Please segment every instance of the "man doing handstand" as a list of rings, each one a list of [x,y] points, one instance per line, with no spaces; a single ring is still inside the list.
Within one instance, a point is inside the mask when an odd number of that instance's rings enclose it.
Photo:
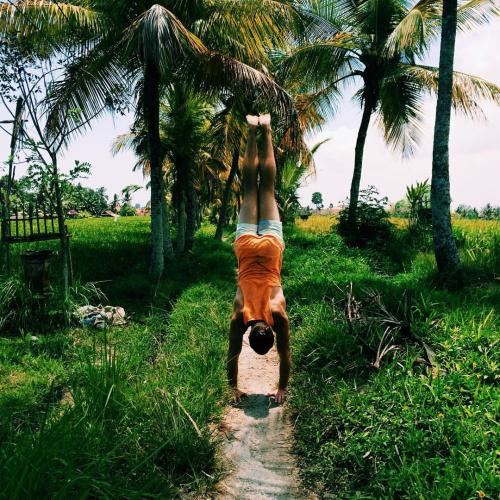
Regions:
[[[289,377],[291,360],[289,342],[289,326],[284,295],[281,286],[281,276],[282,254],[285,247],[279,213],[275,197],[275,187],[276,167],[272,143],[271,120],[270,115],[250,116],[246,117],[250,126],[243,167],[243,202],[240,211],[234,247],[238,262],[238,286],[234,302],[234,310],[231,320],[227,361],[228,381],[234,391],[234,398],[237,403],[244,394],[238,388],[237,382],[238,372],[238,361],[244,333],[250,326],[249,343],[253,350],[261,355],[266,354],[274,345],[274,333],[276,333],[276,344],[280,360],[278,388],[276,392],[268,395],[274,397],[277,403],[281,403],[285,398]],[[262,131],[262,145],[257,153],[256,131],[259,126]]]

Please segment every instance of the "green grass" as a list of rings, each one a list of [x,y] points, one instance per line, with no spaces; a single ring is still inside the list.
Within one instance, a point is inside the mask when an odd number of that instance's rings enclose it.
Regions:
[[[496,497],[499,489],[496,465],[498,406],[498,340],[500,291],[494,279],[498,274],[498,225],[459,227],[465,234],[459,240],[462,256],[475,254],[466,265],[478,272],[465,290],[453,293],[435,287],[433,259],[428,252],[419,252],[402,273],[376,253],[347,248],[339,237],[329,231],[334,220],[312,219],[288,230],[282,277],[291,320],[294,367],[290,404],[294,417],[294,444],[304,482],[321,496],[338,498],[456,498]],[[42,328],[27,317],[22,334],[0,336],[0,498],[91,496],[96,497],[179,497],[187,491],[208,491],[222,474],[216,456],[218,442],[213,432],[228,400],[224,369],[227,330],[235,284],[235,260],[230,240],[221,244],[212,240],[212,227],[204,227],[198,234],[193,252],[167,268],[165,279],[159,287],[152,287],[147,276],[149,219],[133,218],[70,221],[74,267],[80,282],[97,281],[112,305],[122,305],[132,317],[129,325],[101,331],[79,328]],[[378,290],[388,308],[396,315],[405,289],[413,293],[411,331],[435,350],[437,367],[429,371],[420,361],[423,349],[412,339],[403,339],[395,357],[385,357],[378,371],[371,366],[372,358],[347,331],[341,300],[350,281],[358,297],[368,288]],[[74,301],[83,301],[86,293],[74,293]],[[23,308],[30,301],[12,302]]]
[[[291,405],[295,416],[295,448],[300,460],[302,477],[307,485],[322,495],[331,495],[335,498],[474,498],[484,495],[495,499],[499,490],[496,465],[498,442],[495,429],[498,418],[498,334],[500,323],[495,311],[500,301],[499,285],[483,283],[456,294],[433,287],[433,269],[426,255],[421,256],[411,272],[389,276],[374,272],[363,257],[347,250],[337,236],[308,235],[303,244],[289,249],[286,259],[288,277],[285,284],[290,311],[294,323],[293,348],[295,367]],[[411,290],[414,297],[412,331],[436,351],[438,368],[427,370],[416,360],[424,354],[416,342],[404,342],[394,358],[385,361],[379,370],[372,368],[370,355],[364,354],[358,341],[348,334],[342,308],[332,306],[332,297],[339,302],[343,295],[334,284],[343,289],[349,281],[353,281],[355,293],[360,295],[363,288],[375,288],[381,291],[384,302],[394,310],[404,290]],[[304,244],[311,246],[305,257]]]
[[[212,231],[200,232],[193,254],[178,262],[176,269],[168,269],[168,281],[154,291],[142,274],[146,264],[137,255],[147,255],[147,219],[128,219],[115,226],[107,221],[75,221],[72,246],[76,270],[87,270],[93,280],[112,279],[107,285],[117,304],[125,304],[133,319],[128,326],[112,328],[103,332],[80,328],[62,329],[41,334],[34,325],[21,336],[0,336],[0,498],[22,498],[83,496],[114,497],[147,496],[176,497],[186,490],[201,490],[216,481],[220,472],[215,459],[216,442],[212,430],[227,402],[224,363],[227,319],[230,313],[233,288],[234,264],[231,246],[213,242]],[[111,266],[103,265],[111,259]]]

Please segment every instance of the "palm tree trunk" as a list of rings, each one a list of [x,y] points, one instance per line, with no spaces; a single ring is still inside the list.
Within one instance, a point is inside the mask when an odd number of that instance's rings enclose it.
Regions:
[[[241,198],[241,190],[238,190],[237,195],[237,210],[236,217],[237,219],[237,213],[238,215],[241,210],[242,201]]]
[[[185,252],[187,215],[187,203],[186,184],[185,161],[176,161],[177,175],[175,190],[176,208],[176,218],[177,222],[176,235],[176,254],[181,255]]]
[[[176,250],[176,254],[181,255],[185,252],[186,232],[187,215],[186,210],[186,198],[184,190],[182,190],[179,195],[180,196],[179,203],[177,221],[177,227]]]
[[[185,251],[189,251],[193,248],[194,240],[195,233],[197,228],[197,194],[194,185],[192,177],[192,172],[190,168],[189,175],[189,180],[187,184],[186,197],[186,230],[185,247]]]
[[[55,198],[56,204],[55,202],[60,237],[61,253],[62,273],[63,277],[64,297],[67,301],[69,294],[70,277],[69,262],[69,243],[67,235],[62,200],[62,196],[58,169],[57,156],[55,153],[50,153],[52,164],[52,181],[54,184]],[[67,325],[69,325],[70,317],[65,305],[65,321]]]
[[[227,213],[227,208],[229,204],[233,183],[237,173],[238,169],[240,153],[240,148],[239,143],[235,148],[233,152],[232,163],[230,171],[224,190],[222,202],[219,213],[219,217],[216,231],[215,235],[215,239],[221,241],[222,239],[224,228],[226,223]]]
[[[434,135],[432,175],[431,193],[433,238],[436,262],[440,273],[450,276],[456,273],[460,265],[460,260],[452,230],[450,210],[449,148],[450,119],[451,113],[454,57],[457,19],[457,0],[443,0],[443,16],[440,53],[438,94]]]
[[[155,280],[159,280],[163,274],[164,264],[162,205],[162,178],[161,145],[159,129],[159,112],[160,108],[159,87],[160,81],[158,69],[155,62],[150,60],[146,62],[144,72],[144,85],[145,95],[143,99],[144,103],[144,114],[146,119],[151,176],[151,214],[152,248],[150,268],[150,274]]]
[[[349,233],[353,235],[356,231],[357,215],[357,210],[359,195],[364,150],[367,133],[373,108],[373,104],[370,99],[366,99],[363,111],[362,119],[358,133],[355,149],[355,155],[354,170],[351,184],[347,226]]]
[[[174,256],[173,246],[170,234],[168,206],[166,198],[165,180],[162,184],[162,215],[163,237],[163,247],[164,259],[168,260],[172,260]]]

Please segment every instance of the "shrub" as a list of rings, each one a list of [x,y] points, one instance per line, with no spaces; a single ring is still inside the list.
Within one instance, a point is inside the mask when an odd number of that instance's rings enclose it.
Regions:
[[[124,204],[121,208],[119,214],[121,216],[135,216],[136,214],[136,209],[130,205],[126,204]]]
[[[357,218],[355,231],[353,235],[347,225],[348,215],[348,199],[339,214],[338,232],[345,238],[347,242],[363,248],[384,248],[392,238],[393,234],[393,226],[389,220],[389,214],[386,209],[388,204],[388,197],[380,197],[378,190],[374,186],[370,186],[366,189],[360,191],[357,212]]]
[[[102,292],[92,283],[81,284],[77,282],[70,288],[68,297],[65,301],[62,288],[57,285],[52,287],[49,293],[45,297],[33,293],[20,276],[15,275],[10,277],[0,280],[0,332],[15,335],[25,332],[31,332],[44,333],[66,325],[66,314],[80,305],[86,305],[94,299],[99,301],[106,298]]]

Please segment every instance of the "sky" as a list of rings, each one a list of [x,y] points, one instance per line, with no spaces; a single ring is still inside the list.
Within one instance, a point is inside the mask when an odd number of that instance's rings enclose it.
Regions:
[[[500,206],[500,107],[490,103],[481,103],[487,120],[471,120],[456,114],[452,115],[450,143],[450,170],[452,205],[466,204],[482,208],[487,202]],[[348,196],[354,161],[354,149],[361,116],[359,105],[351,101],[352,94],[347,93],[340,106],[338,114],[326,124],[322,131],[308,138],[311,145],[327,138],[331,139],[319,149],[315,157],[316,175],[307,179],[299,192],[302,205],[311,205],[312,192],[318,191],[322,193],[325,206],[338,204]],[[380,127],[372,120],[366,141],[361,188],[374,184],[380,193],[392,202],[404,197],[406,186],[431,177],[432,157],[432,141],[436,98],[430,97],[425,100],[424,133],[418,150],[412,158],[403,160],[400,154],[392,152],[384,143]],[[133,118],[129,115],[124,117],[106,116],[95,123],[90,131],[72,142],[60,162],[62,170],[66,171],[73,167],[75,160],[92,163],[92,175],[81,181],[83,185],[94,187],[104,186],[110,198],[129,184],[146,185],[141,172],[132,172],[136,157],[130,152],[123,152],[113,157],[110,150],[113,139],[129,130]],[[480,76],[500,86],[500,19],[473,32],[457,34],[455,70]],[[144,206],[149,198],[149,192],[142,189],[133,195],[133,202]],[[437,66],[439,57],[438,47],[434,46],[424,63]],[[0,149],[7,159],[9,137],[0,131]],[[7,118],[5,111],[0,111],[0,121]]]

